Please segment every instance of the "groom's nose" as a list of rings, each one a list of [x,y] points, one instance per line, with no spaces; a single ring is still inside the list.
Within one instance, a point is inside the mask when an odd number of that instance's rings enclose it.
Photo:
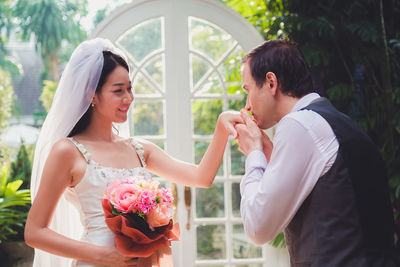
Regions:
[[[246,104],[245,109],[248,111],[252,110],[251,109],[250,100],[249,102],[249,97],[247,96],[246,100]]]

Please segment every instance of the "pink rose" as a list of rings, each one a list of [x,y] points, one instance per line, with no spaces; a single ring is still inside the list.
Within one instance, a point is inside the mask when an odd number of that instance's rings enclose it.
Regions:
[[[151,229],[162,226],[167,225],[172,218],[172,207],[169,205],[163,204],[159,204],[153,209],[151,209],[147,215],[147,219],[146,220],[149,225]]]
[[[125,213],[132,211],[132,212],[136,212],[138,204],[138,200],[140,197],[141,191],[136,185],[132,184],[119,184],[119,185],[112,188],[112,190],[109,190],[109,199],[112,204],[117,211]]]

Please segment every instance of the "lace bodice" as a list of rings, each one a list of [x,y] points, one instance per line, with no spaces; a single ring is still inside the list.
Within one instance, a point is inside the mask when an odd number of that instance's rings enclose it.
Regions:
[[[101,201],[104,196],[108,183],[117,179],[140,176],[146,178],[151,179],[151,174],[147,171],[143,153],[144,153],[142,145],[133,138],[130,138],[130,142],[135,148],[141,162],[143,166],[128,169],[122,168],[105,167],[93,160],[91,154],[83,145],[79,143],[73,138],[69,138],[75,145],[86,159],[87,167],[84,175],[81,181],[74,187],[67,190],[66,195],[67,199],[75,205],[80,213],[80,218],[85,230],[81,240],[98,245],[105,246],[110,246],[114,244],[114,236],[105,223]],[[76,263],[72,266],[97,266],[97,265],[82,263],[83,262]]]

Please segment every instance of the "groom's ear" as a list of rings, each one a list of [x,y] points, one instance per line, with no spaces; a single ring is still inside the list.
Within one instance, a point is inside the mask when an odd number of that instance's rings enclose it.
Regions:
[[[267,72],[265,79],[265,83],[266,89],[270,92],[272,96],[275,96],[277,93],[278,87],[278,83],[276,75],[272,72]]]

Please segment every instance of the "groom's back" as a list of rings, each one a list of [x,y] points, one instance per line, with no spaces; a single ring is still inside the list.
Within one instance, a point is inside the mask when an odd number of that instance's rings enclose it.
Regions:
[[[394,266],[392,259],[394,230],[392,209],[390,202],[388,187],[384,164],[375,146],[367,135],[353,122],[346,116],[338,111],[325,99],[320,99],[303,109],[311,110],[319,114],[328,122],[336,136],[339,143],[339,149],[335,162],[328,172],[321,177],[286,229],[285,234],[293,266]]]

